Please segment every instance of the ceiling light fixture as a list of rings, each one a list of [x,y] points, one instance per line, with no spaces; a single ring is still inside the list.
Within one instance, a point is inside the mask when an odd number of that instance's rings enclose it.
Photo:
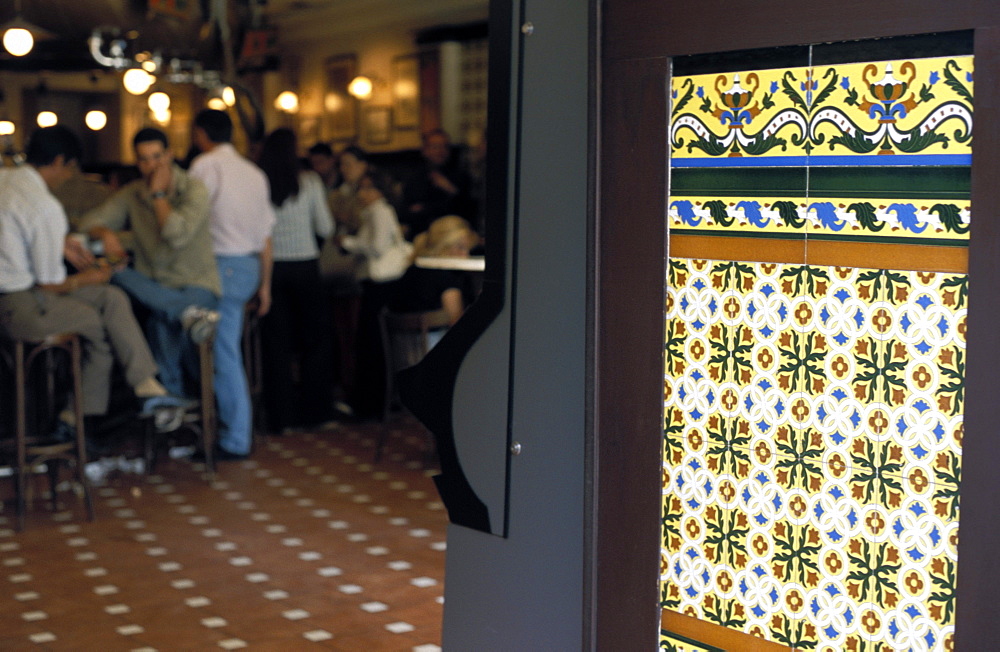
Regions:
[[[52,33],[26,21],[21,14],[21,0],[16,0],[15,7],[15,18],[0,26],[3,33],[2,39],[4,47],[11,55],[19,57],[27,55],[33,49],[35,41],[53,37]]]
[[[38,114],[36,120],[38,126],[44,128],[53,126],[58,123],[58,118],[57,114],[51,111],[43,111]]]
[[[85,123],[87,127],[93,131],[99,131],[107,125],[107,115],[103,110],[95,109],[87,112],[85,116]]]
[[[131,94],[136,95],[140,95],[145,93],[155,81],[154,77],[142,68],[131,68],[124,73],[123,80],[124,88]]]
[[[150,110],[155,113],[159,112],[160,113],[167,111],[171,103],[170,98],[164,91],[158,91],[149,95],[147,103]]]

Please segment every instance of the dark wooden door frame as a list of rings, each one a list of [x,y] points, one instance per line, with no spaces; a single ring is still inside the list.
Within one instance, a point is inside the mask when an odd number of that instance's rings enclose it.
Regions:
[[[815,2],[792,0],[700,0],[696,2],[649,0],[604,0],[600,8],[600,43],[595,230],[593,386],[594,422],[592,512],[593,595],[590,601],[592,649],[655,650],[659,621],[658,595],[663,321],[664,281],[666,242],[668,79],[670,57],[688,54],[971,29],[975,29],[976,123],[972,177],[973,218],[969,254],[971,305],[967,326],[968,346],[956,637],[958,650],[1000,649],[1000,629],[995,622],[996,587],[1000,585],[1000,526],[996,525],[996,496],[1000,496],[1000,437],[994,433],[1000,423],[1000,402],[993,396],[1000,359],[1000,301],[991,296],[991,288],[1000,288],[1000,77],[1000,4],[993,0],[906,0]]]

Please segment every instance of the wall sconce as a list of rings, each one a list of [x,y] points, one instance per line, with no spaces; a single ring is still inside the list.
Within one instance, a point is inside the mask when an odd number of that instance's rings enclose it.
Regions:
[[[276,109],[282,112],[292,114],[297,113],[299,109],[299,102],[297,94],[291,91],[284,91],[275,98],[274,105]]]
[[[143,69],[139,68],[131,68],[124,73],[123,80],[123,84],[126,91],[134,95],[142,95],[150,88],[155,81],[156,78]]]
[[[58,123],[58,118],[57,114],[51,111],[42,111],[38,113],[36,120],[38,126],[44,128],[53,126]]]
[[[95,109],[87,112],[85,116],[85,123],[87,127],[93,131],[99,131],[105,127],[107,123],[107,116],[105,112],[99,109]]]
[[[5,119],[0,120],[0,136],[9,136],[14,134],[15,130],[15,125],[12,121]]]
[[[359,100],[367,100],[371,98],[374,88],[374,81],[369,77],[362,75],[358,75],[348,84],[348,93]]]

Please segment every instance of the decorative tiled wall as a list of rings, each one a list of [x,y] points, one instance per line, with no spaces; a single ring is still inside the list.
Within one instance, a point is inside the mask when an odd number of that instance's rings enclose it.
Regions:
[[[972,59],[966,55],[675,76],[673,82],[670,239],[700,236],[705,256],[669,258],[665,332],[662,584],[662,608],[803,650],[953,650],[968,286],[964,269],[928,270],[924,253],[946,246],[964,256],[970,220],[968,186],[972,125]],[[825,241],[837,246],[861,243],[897,249],[887,270],[875,248],[867,266],[819,264],[810,259],[809,241]],[[772,243],[801,239],[800,260],[778,262],[768,257]],[[727,240],[748,254],[742,259],[713,259],[711,243]]]
[[[969,204],[954,168],[964,169],[971,163],[972,91],[972,57],[938,58],[680,77],[674,79],[671,135],[674,190],[669,206],[669,226],[676,233],[801,237],[863,238],[878,241],[948,244],[968,238]]]

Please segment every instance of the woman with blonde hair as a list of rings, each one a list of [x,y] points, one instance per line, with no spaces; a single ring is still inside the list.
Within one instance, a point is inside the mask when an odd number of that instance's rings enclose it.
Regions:
[[[471,278],[459,270],[421,267],[412,263],[394,289],[389,308],[394,312],[423,312],[443,309],[449,315],[449,324],[454,324],[461,316],[471,296]],[[432,222],[427,230],[414,238],[414,258],[467,258],[470,252],[478,243],[478,237],[465,219],[457,216],[444,216]],[[430,335],[429,345],[433,347],[443,334],[443,330]]]

